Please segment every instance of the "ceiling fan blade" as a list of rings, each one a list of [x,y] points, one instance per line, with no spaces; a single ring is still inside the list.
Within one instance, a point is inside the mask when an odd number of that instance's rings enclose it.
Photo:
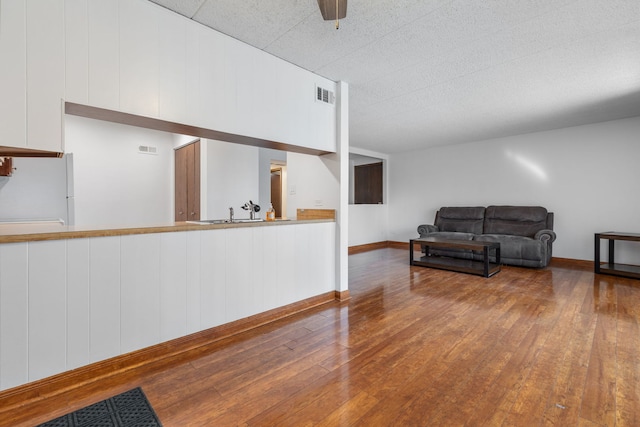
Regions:
[[[346,17],[347,7],[347,0],[338,0],[338,15],[336,18],[336,0],[317,0],[320,10],[324,20],[331,20],[342,19]]]

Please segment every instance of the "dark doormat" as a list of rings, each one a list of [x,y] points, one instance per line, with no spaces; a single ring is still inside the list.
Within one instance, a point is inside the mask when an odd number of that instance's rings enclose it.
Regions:
[[[136,388],[73,412],[39,425],[38,427],[157,427],[162,426],[158,418],[140,387]]]

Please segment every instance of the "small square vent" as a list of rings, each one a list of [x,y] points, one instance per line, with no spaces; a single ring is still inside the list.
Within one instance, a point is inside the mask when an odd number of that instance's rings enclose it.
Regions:
[[[153,146],[148,146],[140,145],[138,149],[139,153],[144,154],[152,154],[156,155],[157,153],[157,147]]]
[[[336,104],[335,103],[335,96],[334,92],[316,85],[316,91],[315,98],[316,96],[316,101],[332,105]]]

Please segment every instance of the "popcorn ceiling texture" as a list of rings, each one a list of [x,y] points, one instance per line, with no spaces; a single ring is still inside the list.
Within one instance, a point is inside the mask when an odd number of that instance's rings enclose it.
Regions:
[[[390,1],[349,0],[346,17],[336,32],[334,22],[323,21],[316,0],[151,0],[160,5],[299,66],[336,81],[341,80],[350,83],[350,145],[385,153],[413,150],[443,144],[467,142],[636,116],[640,114],[640,3],[636,0],[543,0],[495,1],[443,0],[394,2]]]

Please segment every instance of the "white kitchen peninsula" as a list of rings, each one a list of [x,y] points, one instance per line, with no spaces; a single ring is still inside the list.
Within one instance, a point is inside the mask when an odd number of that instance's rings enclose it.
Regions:
[[[5,390],[96,362],[188,335],[300,301],[324,295],[327,302],[335,292],[335,222],[331,220],[308,220],[240,224],[200,225],[181,223],[151,227],[112,229],[84,229],[58,226],[54,229],[0,226],[0,389]]]

